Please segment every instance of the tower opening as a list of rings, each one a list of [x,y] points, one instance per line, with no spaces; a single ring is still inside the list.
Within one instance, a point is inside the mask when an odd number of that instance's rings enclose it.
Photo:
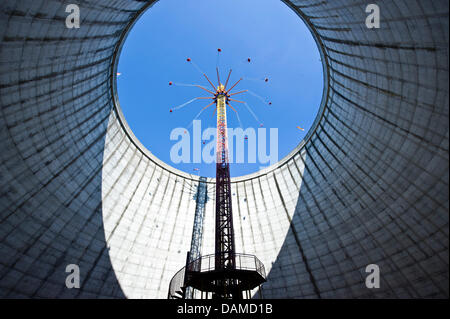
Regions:
[[[117,69],[115,73],[120,106],[127,124],[138,141],[156,157],[171,166],[187,173],[210,177],[214,177],[216,173],[214,158],[215,154],[213,138],[208,129],[216,128],[215,117],[204,112],[198,119],[201,126],[192,125],[192,120],[197,114],[201,99],[193,100],[191,88],[186,86],[173,89],[176,85],[188,83],[194,74],[199,71],[212,74],[217,66],[230,66],[235,76],[243,78],[242,82],[247,89],[247,105],[238,117],[232,111],[228,117],[228,127],[238,133],[241,128],[245,137],[229,135],[229,162],[233,163],[232,177],[251,174],[278,162],[304,141],[313,127],[321,105],[324,87],[323,68],[318,47],[309,29],[295,13],[281,1],[267,0],[260,1],[256,7],[251,0],[232,0],[224,3],[214,0],[175,1],[167,0],[155,3],[138,19],[123,42]],[[234,22],[218,25],[215,19],[218,5],[226,20]],[[187,65],[187,58],[197,62],[195,67]],[[205,79],[199,79],[198,85],[208,85]],[[184,112],[178,112],[177,107],[182,107]],[[211,54],[218,48],[217,55]],[[244,152],[240,156],[240,146]],[[224,73],[223,83],[227,80]]]

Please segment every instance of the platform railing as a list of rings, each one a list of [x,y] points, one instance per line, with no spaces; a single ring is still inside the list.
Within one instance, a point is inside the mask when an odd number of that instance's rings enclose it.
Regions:
[[[170,281],[169,288],[168,298],[174,298],[181,291],[185,284],[186,275],[189,276],[189,273],[215,271],[215,261],[218,255],[214,254],[210,254],[208,255],[202,256],[190,262],[176,273]],[[236,253],[238,254],[234,254],[235,264],[234,270],[244,270],[255,271],[265,279],[266,278],[265,269],[263,264],[255,255]]]
[[[235,264],[235,269],[242,270],[248,270],[257,271],[265,279],[265,269],[262,263],[255,255],[237,253],[234,254]],[[214,254],[202,256],[193,261],[188,264],[188,271],[197,272],[204,272],[211,271],[215,270],[215,261],[218,255]]]

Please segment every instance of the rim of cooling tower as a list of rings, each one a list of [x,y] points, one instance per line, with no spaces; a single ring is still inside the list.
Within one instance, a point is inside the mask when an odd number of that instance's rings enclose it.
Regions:
[[[285,0],[279,0],[296,13],[309,29],[316,43],[321,58],[323,75],[323,86],[321,103],[313,123],[305,136],[301,141],[291,152],[276,163],[270,166],[249,174],[231,178],[231,183],[241,182],[269,174],[286,164],[292,158],[297,154],[301,154],[305,146],[315,133],[324,114],[329,97],[330,88],[329,85],[330,76],[329,71],[329,62],[325,47],[319,35],[307,17],[298,9]],[[114,111],[125,133],[133,144],[150,160],[163,169],[168,171],[177,176],[194,181],[199,181],[200,176],[184,172],[172,166],[161,160],[142,144],[132,131],[125,118],[121,108],[117,90],[117,70],[121,52],[124,44],[130,32],[135,24],[143,14],[155,4],[159,0],[154,0],[145,5],[142,9],[138,11],[128,24],[122,33],[118,42],[115,48],[110,67],[110,86],[114,107]],[[207,177],[206,183],[215,183],[215,178]]]

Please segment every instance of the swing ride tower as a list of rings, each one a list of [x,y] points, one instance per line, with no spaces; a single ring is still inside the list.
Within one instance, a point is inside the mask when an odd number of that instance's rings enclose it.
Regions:
[[[252,289],[259,287],[265,281],[265,273],[264,266],[256,256],[236,253],[233,224],[230,177],[230,167],[228,157],[227,112],[227,106],[237,113],[235,109],[230,105],[230,101],[246,103],[238,100],[234,100],[231,96],[246,92],[246,90],[234,93],[229,93],[242,79],[238,80],[228,91],[227,86],[231,73],[230,69],[225,85],[221,83],[218,68],[217,73],[218,87],[214,86],[204,72],[203,75],[215,91],[211,91],[203,87],[197,86],[213,95],[209,97],[202,97],[197,99],[212,99],[212,102],[202,109],[203,110],[215,104],[217,113],[216,175],[215,187],[216,191],[215,222],[215,252],[211,255],[202,256],[194,260],[188,255],[186,265],[171,279],[168,298],[183,299],[187,297],[186,291],[198,290],[201,297],[217,299],[235,299],[250,298]],[[191,292],[190,296],[195,296]]]
[[[227,127],[226,108],[227,100],[229,97],[224,90],[224,86],[219,84],[216,95],[217,123],[216,167],[216,204],[215,229],[216,233],[215,240],[215,256],[216,254],[215,265],[216,269],[235,268],[235,263],[234,232],[233,228],[231,195],[230,174],[228,156],[228,146]]]
[[[228,157],[228,145],[227,128],[226,107],[228,96],[224,89],[223,85],[219,84],[216,100],[217,116],[216,173],[216,195],[215,228],[215,270],[235,269],[235,249],[232,210],[231,196],[230,173]],[[230,278],[225,278],[217,284],[223,286],[224,297],[228,297],[229,293],[226,287],[233,287],[234,283],[234,279]]]

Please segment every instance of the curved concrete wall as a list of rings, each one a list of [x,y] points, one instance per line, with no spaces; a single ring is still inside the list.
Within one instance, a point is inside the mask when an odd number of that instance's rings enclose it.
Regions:
[[[256,254],[266,266],[269,281],[262,287],[265,298],[390,297],[448,297],[448,1],[378,1],[381,11],[381,30],[370,30],[365,27],[365,2],[345,1],[287,1],[311,27],[321,49],[328,82],[321,115],[307,139],[275,166],[251,175],[233,179],[232,188],[236,241],[239,252]],[[3,1],[0,5],[0,136],[1,140],[0,165],[0,297],[97,297],[166,298],[170,278],[184,263],[191,236],[195,203],[193,199],[197,178],[174,169],[159,161],[135,139],[123,120],[113,92],[115,59],[130,23],[150,3],[141,1],[109,1],[81,2],[81,29],[65,29],[65,3],[60,1]],[[205,223],[203,253],[213,253],[213,227],[214,209],[213,179],[211,183]],[[66,289],[64,267],[71,263],[81,266],[81,289]],[[381,289],[365,288],[365,266],[372,263],[379,264],[381,271]]]

